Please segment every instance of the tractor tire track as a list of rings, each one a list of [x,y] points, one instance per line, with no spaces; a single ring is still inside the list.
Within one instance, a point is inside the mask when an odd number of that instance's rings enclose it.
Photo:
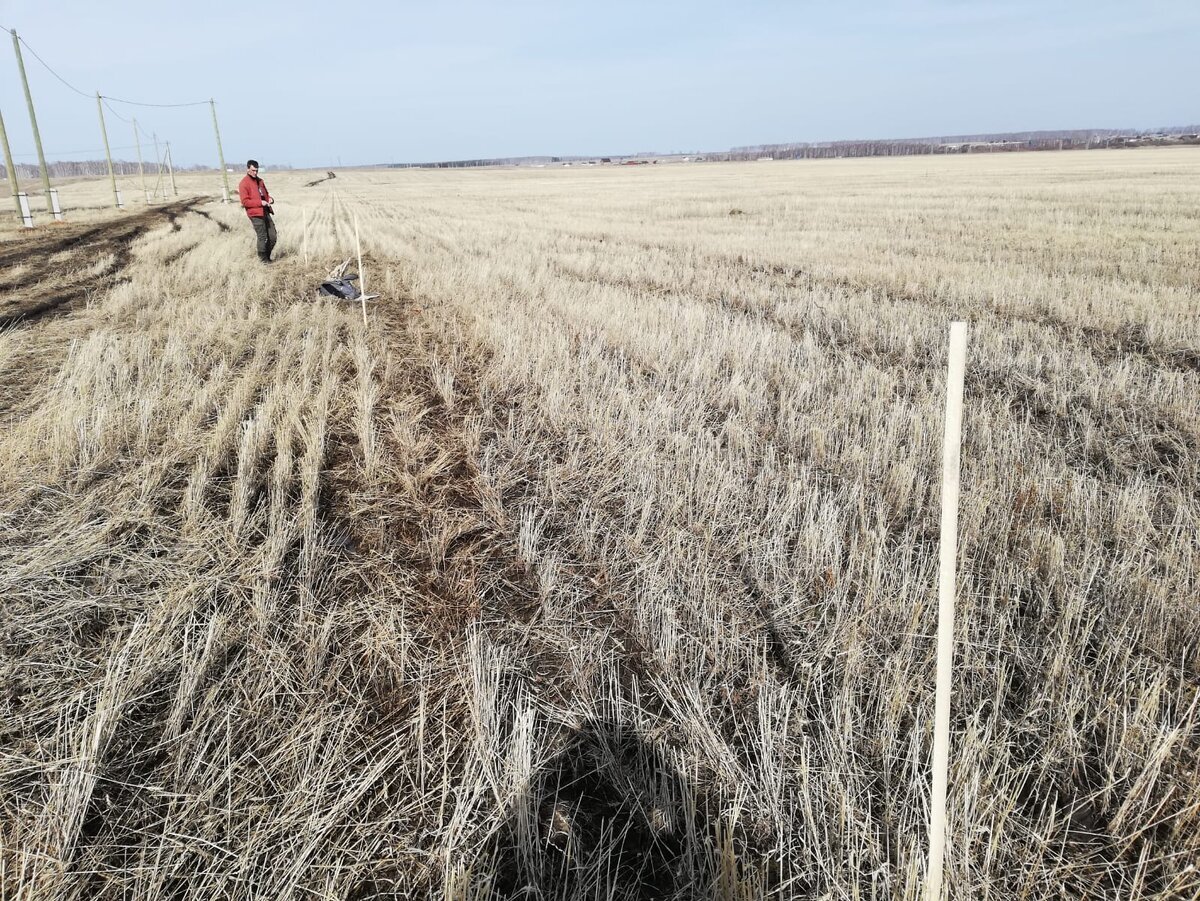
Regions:
[[[30,239],[14,242],[17,246],[0,250],[0,266],[14,267],[24,265],[34,267],[0,284],[0,293],[10,294],[10,303],[0,302],[0,329],[34,321],[72,305],[92,292],[111,285],[130,261],[133,242],[165,220],[177,231],[181,228],[176,220],[180,215],[192,210],[201,200],[191,199],[148,210],[128,218],[122,218],[77,230],[70,234],[37,235]],[[67,252],[81,264],[107,254],[114,256],[114,263],[101,274],[54,284],[55,273],[71,262],[52,262],[54,256]],[[38,288],[39,282],[51,281],[49,288]]]

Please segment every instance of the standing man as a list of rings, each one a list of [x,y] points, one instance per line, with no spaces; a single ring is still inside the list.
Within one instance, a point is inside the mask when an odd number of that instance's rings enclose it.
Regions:
[[[240,201],[246,211],[257,237],[257,250],[260,262],[271,263],[271,255],[276,243],[276,229],[273,222],[271,205],[273,200],[263,180],[258,177],[258,162],[251,158],[247,163],[246,175],[239,184]]]

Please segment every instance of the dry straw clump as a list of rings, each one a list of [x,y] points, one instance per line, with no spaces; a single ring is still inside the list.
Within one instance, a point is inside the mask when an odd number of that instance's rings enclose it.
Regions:
[[[96,279],[96,293],[0,334],[0,897],[22,898],[918,898],[923,874],[931,734],[939,443],[946,322],[970,319],[947,878],[952,898],[1186,898],[1200,893],[1200,549],[1199,158],[1184,149],[1133,152],[599,170],[351,173],[312,189],[301,174],[279,178],[281,262],[258,269],[239,210],[193,203],[93,259],[67,259],[70,286]],[[371,319],[314,298],[314,278],[353,248],[352,212],[359,216],[373,289],[385,292]],[[299,258],[306,213],[311,267]]]

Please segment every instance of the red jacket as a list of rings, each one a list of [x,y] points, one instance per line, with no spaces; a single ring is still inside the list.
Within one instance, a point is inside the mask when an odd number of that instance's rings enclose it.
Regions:
[[[260,178],[256,179],[246,175],[239,184],[240,201],[250,218],[260,218],[264,216],[264,204],[272,204],[273,200],[264,181]]]

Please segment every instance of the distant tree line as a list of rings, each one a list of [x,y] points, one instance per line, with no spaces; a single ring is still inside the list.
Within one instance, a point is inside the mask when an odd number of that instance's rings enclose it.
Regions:
[[[692,153],[693,158],[715,161],[755,160],[765,157],[778,160],[952,154],[956,153],[1007,152],[1200,144],[1200,124],[1149,130],[1074,130],[1001,133],[935,137],[746,145],[724,151]],[[493,166],[539,166],[581,161],[619,162],[633,158],[648,159],[667,155],[641,152],[636,154],[612,154],[602,158],[594,156],[533,156],[383,164],[382,168],[463,168]],[[48,163],[50,174],[54,178],[107,176],[108,170],[105,160],[57,161]],[[18,179],[37,179],[40,174],[37,164],[17,163]],[[115,173],[122,176],[137,175],[137,162],[118,160],[113,163]],[[215,167],[203,165],[177,166],[176,172],[210,170]],[[157,163],[152,160],[143,163],[146,171],[157,171]],[[291,164],[272,164],[273,170],[291,170]],[[0,180],[7,180],[6,172],[0,167]]]
[[[585,159],[586,157],[567,158],[552,156],[529,156],[521,157],[474,159],[417,163],[398,163],[382,164],[386,168],[463,168],[487,166],[520,165],[532,165],[557,163],[567,159]]]
[[[1166,127],[1155,130],[1071,130],[998,133],[934,137],[749,145],[716,152],[693,151],[687,157],[713,161],[752,160],[767,157],[774,159],[810,159],[879,156],[902,156],[986,152],[1009,152],[1189,144],[1200,144],[1200,125]],[[640,152],[635,154],[612,154],[605,156],[535,156],[382,164],[383,168],[460,168],[490,166],[539,166],[581,161],[621,162],[629,160],[685,156],[682,152],[671,154]]]
[[[749,160],[767,157],[774,159],[801,159],[990,152],[1009,152],[1184,144],[1200,144],[1200,124],[1152,130],[1104,131],[1090,130],[1046,131],[967,135],[910,139],[893,139],[752,145],[734,148],[726,153],[705,154],[708,159]]]

